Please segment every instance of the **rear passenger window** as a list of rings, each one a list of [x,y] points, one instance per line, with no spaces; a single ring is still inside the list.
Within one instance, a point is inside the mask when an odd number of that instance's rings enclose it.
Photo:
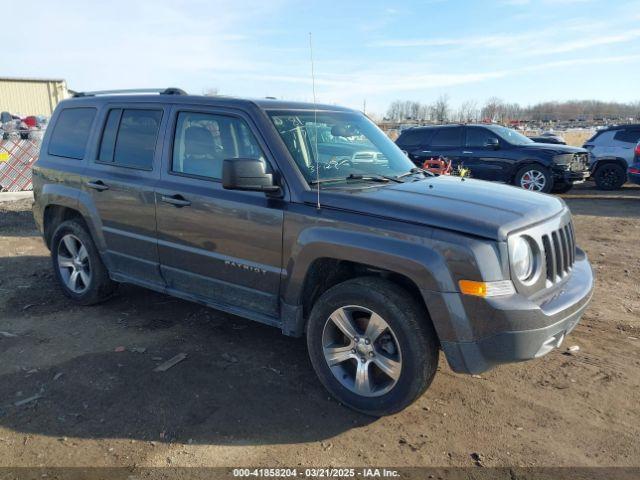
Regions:
[[[162,116],[162,110],[130,109],[113,109],[109,111],[104,129],[98,157],[99,161],[121,166],[146,170],[152,170],[157,137]]]
[[[628,143],[632,143],[634,144],[640,141],[640,129],[632,128],[627,128],[629,129],[624,129],[617,131],[615,135],[614,140]]]
[[[191,112],[180,112],[178,116],[174,141],[172,164],[172,172],[217,179],[222,179],[222,167],[224,159],[237,158],[252,158],[264,160],[264,156],[260,147],[252,132],[244,121],[238,118],[220,115]]]
[[[432,147],[462,147],[462,127],[445,127],[438,130],[435,135],[431,144]]]
[[[96,114],[96,108],[65,108],[59,115],[53,130],[49,144],[48,153],[51,155],[76,159],[80,160],[84,158],[88,139],[91,131],[91,127]]]

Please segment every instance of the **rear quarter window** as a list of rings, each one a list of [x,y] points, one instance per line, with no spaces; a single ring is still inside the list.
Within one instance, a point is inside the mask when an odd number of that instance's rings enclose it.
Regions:
[[[617,131],[614,137],[614,140],[627,143],[631,143],[636,144],[640,139],[640,128],[629,128],[623,129]]]
[[[433,135],[433,131],[422,129],[419,130],[415,129],[411,129],[403,132],[397,140],[397,144],[402,147],[417,147],[423,145],[427,145]]]
[[[61,111],[54,126],[48,148],[48,154],[56,156],[80,160],[84,158],[89,137],[96,113],[96,109],[92,107],[83,107],[79,108],[67,108]]]

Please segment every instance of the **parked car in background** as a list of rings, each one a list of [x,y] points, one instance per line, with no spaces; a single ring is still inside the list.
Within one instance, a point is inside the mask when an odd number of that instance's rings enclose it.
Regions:
[[[496,125],[476,124],[478,125],[454,125],[419,127],[405,130],[396,141],[397,145],[406,152],[411,160],[419,166],[432,157],[445,157],[451,160],[454,168],[463,167],[468,168],[472,177],[477,179],[509,183],[532,191],[562,193],[571,189],[574,184],[582,182],[589,176],[588,161],[588,154],[585,149],[563,145],[537,143],[512,129]]]
[[[583,145],[590,153],[590,165],[591,175],[598,188],[605,190],[613,190],[618,189],[627,181],[627,169],[633,163],[634,149],[640,140],[640,124],[632,124],[609,127],[600,130]]]
[[[633,162],[629,167],[627,172],[628,176],[628,180],[636,184],[640,184],[640,141],[636,146],[634,150],[634,158]]]
[[[562,136],[555,134],[551,132],[546,132],[538,136],[530,136],[529,138],[535,142],[540,143],[558,144],[562,145],[566,145],[566,142]]]

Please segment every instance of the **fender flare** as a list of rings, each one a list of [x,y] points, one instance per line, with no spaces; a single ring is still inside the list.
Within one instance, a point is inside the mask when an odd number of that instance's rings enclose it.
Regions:
[[[590,170],[592,177],[599,166],[605,163],[616,163],[620,165],[625,171],[627,170],[629,165],[625,159],[621,157],[615,156],[604,156],[600,157],[595,157],[593,161],[591,162],[590,166]]]
[[[282,300],[289,305],[300,305],[308,272],[314,261],[324,258],[354,262],[400,274],[408,278],[421,290],[446,291],[455,291],[455,285],[443,256],[430,246],[406,242],[398,238],[374,236],[362,231],[346,231],[329,227],[311,227],[302,232],[293,248],[287,269],[288,274],[282,289]]]
[[[79,212],[88,229],[91,236],[104,262],[105,260],[106,243],[102,231],[102,226],[99,214],[90,194],[73,187],[66,186],[60,184],[48,183],[43,186],[37,203],[43,206],[41,214],[44,223],[44,213],[47,207],[52,206],[59,206],[68,208]]]

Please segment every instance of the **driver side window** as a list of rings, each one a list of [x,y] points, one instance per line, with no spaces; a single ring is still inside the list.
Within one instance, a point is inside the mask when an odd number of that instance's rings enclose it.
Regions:
[[[467,127],[465,147],[482,147],[486,146],[489,140],[492,139],[498,140],[497,136],[487,129],[479,127]]]
[[[264,156],[258,143],[250,129],[242,119],[228,116],[193,112],[179,112],[177,121],[173,148],[172,167],[173,172],[218,180],[222,178],[222,167],[225,159],[236,158],[253,158],[265,161]]]

